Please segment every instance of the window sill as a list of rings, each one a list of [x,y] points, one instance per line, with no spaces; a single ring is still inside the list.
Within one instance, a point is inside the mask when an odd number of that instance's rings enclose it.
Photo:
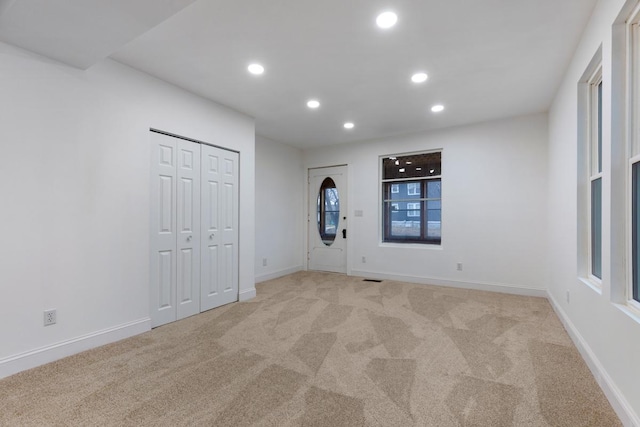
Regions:
[[[601,281],[597,280],[599,279],[591,278],[579,277],[579,281],[581,282],[590,288],[599,295],[602,296],[602,286]]]
[[[614,304],[614,306],[637,323],[640,324],[640,305],[634,301],[629,301],[625,304]]]

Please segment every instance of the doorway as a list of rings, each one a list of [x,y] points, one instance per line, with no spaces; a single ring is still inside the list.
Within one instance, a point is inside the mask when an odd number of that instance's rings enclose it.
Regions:
[[[308,213],[308,268],[312,270],[347,273],[347,244],[348,240],[347,219],[348,206],[347,201],[347,165],[308,169],[309,194]]]

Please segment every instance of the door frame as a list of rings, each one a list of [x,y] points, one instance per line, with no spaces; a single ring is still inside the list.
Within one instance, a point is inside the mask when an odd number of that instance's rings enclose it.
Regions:
[[[310,212],[310,208],[312,194],[310,192],[310,181],[309,177],[312,170],[323,169],[337,167],[346,167],[346,188],[345,192],[347,196],[348,205],[344,215],[342,215],[347,217],[347,237],[345,244],[345,253],[346,275],[351,275],[350,254],[352,246],[350,242],[353,235],[353,227],[348,225],[354,221],[349,213],[349,204],[352,196],[350,188],[351,177],[350,173],[351,169],[348,163],[336,164],[317,166],[307,166],[305,173],[306,175],[305,180],[306,182],[304,190],[305,195],[304,200],[305,206],[304,211],[308,221],[303,222],[305,229],[303,234],[304,238],[304,269],[309,272],[310,262],[310,225],[311,219],[315,212]],[[318,196],[314,194],[313,197]]]

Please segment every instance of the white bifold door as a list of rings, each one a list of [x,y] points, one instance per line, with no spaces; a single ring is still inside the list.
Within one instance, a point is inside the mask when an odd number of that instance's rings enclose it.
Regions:
[[[151,318],[153,327],[184,318],[238,299],[238,153],[155,132],[152,132],[151,197],[151,249],[150,272]]]
[[[212,146],[202,145],[202,229],[203,237],[201,245],[202,254],[201,297],[201,311],[207,310],[238,300],[238,161],[239,157],[238,153],[220,149]]]

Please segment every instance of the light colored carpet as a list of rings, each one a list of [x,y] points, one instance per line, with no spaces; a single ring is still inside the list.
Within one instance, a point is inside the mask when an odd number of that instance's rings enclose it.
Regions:
[[[233,304],[155,329],[147,333],[0,380],[0,425],[194,425],[243,426],[618,426],[618,419],[545,299],[384,281],[380,283],[364,282],[361,278],[314,272],[302,272],[257,285],[257,298],[247,302]]]

